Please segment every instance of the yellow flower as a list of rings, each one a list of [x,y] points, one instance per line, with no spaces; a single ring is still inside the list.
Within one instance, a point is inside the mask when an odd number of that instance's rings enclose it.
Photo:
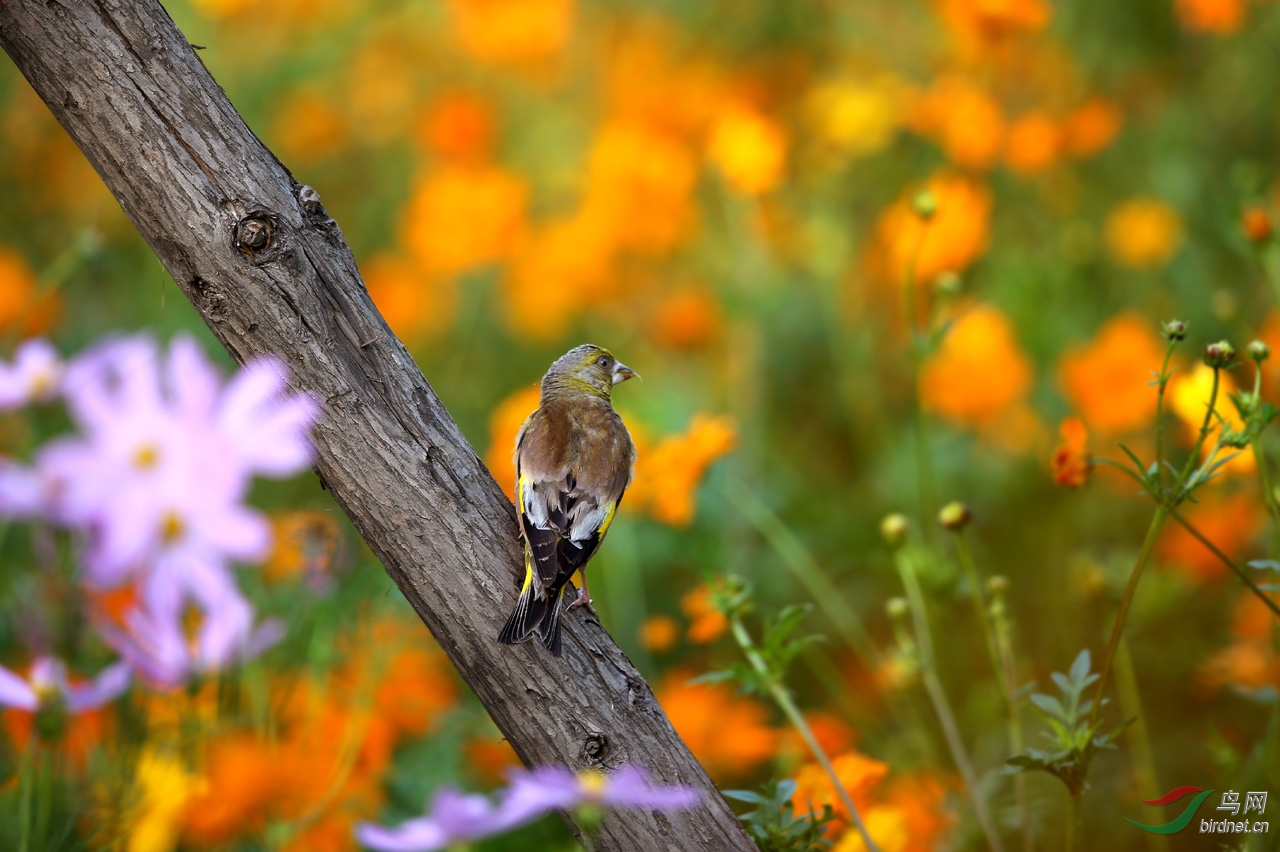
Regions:
[[[760,195],[775,189],[781,182],[785,166],[787,145],[785,133],[777,123],[754,108],[743,104],[734,104],[723,110],[713,123],[708,144],[708,157],[719,170],[731,188],[744,195]]]
[[[451,165],[429,173],[418,181],[402,217],[401,241],[423,268],[433,273],[455,275],[475,270],[505,258],[521,235],[525,224],[524,215],[528,192],[524,180],[496,167]]]
[[[908,849],[910,838],[907,812],[902,808],[892,805],[877,805],[869,808],[862,815],[867,832],[881,852],[903,852]],[[867,848],[860,831],[855,827],[846,831],[839,842],[832,848],[832,852],[866,852]]]
[[[696,489],[710,464],[730,451],[736,443],[736,432],[730,418],[699,414],[694,417],[685,433],[665,437],[651,448],[643,446],[642,437],[637,435],[638,456],[635,479],[625,497],[632,507],[647,510],[656,520],[673,525],[688,525],[694,517]]]
[[[1213,387],[1213,369],[1202,362],[1190,370],[1175,374],[1166,392],[1170,409],[1184,422],[1187,441],[1194,440],[1204,420]],[[1219,387],[1214,410],[1225,422],[1229,429],[1242,431],[1244,427],[1229,396],[1236,391],[1236,384],[1230,373],[1224,370],[1219,374]],[[1252,452],[1224,448],[1219,451],[1218,461],[1234,454],[1233,459],[1219,470],[1224,473],[1253,473],[1257,468]],[[1211,453],[1220,428],[1217,416],[1210,423],[1211,432],[1202,449],[1202,459]]]
[[[860,157],[876,153],[886,148],[893,140],[902,120],[901,105],[906,84],[892,75],[881,75],[867,80],[840,77],[820,84],[807,97],[807,111],[816,136],[833,149],[847,156]]]
[[[135,771],[138,796],[136,816],[125,850],[129,852],[169,852],[177,847],[184,813],[190,800],[205,793],[208,783],[201,777],[191,774],[175,755],[163,752],[153,747],[147,747],[140,756]]]
[[[958,424],[973,427],[991,427],[1024,401],[1030,389],[1032,374],[1030,362],[1016,342],[1013,325],[1001,311],[991,306],[977,306],[961,314],[943,340],[940,349],[925,365],[921,379],[922,404],[928,409]]]
[[[1105,224],[1106,242],[1114,258],[1123,265],[1140,269],[1148,269],[1162,266],[1173,256],[1182,242],[1182,224],[1177,214],[1169,205],[1154,199],[1138,198],[1123,203],[1113,210]]]

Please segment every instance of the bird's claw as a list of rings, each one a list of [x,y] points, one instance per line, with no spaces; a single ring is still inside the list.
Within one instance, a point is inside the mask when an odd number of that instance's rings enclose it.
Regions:
[[[592,601],[583,589],[576,589],[576,597],[568,606],[566,611],[572,611],[580,607],[584,608],[593,616],[599,617],[592,605]]]

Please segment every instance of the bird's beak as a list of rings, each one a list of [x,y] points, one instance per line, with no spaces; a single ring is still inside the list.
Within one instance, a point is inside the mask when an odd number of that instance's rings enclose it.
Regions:
[[[638,374],[630,368],[619,362],[615,364],[612,375],[612,384],[616,385],[631,378],[641,378]]]

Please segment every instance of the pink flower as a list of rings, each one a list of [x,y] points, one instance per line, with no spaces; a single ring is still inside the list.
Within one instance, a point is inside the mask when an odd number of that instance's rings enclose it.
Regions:
[[[15,409],[34,401],[47,401],[55,397],[59,391],[63,368],[56,351],[48,342],[42,339],[33,339],[25,342],[18,347],[12,364],[0,364],[0,412]]]
[[[70,714],[77,714],[98,708],[112,701],[128,689],[131,674],[129,666],[122,662],[111,665],[90,682],[71,683],[67,678],[65,664],[60,660],[50,657],[39,657],[33,664],[28,678],[24,679],[4,667],[0,667],[0,705],[33,712],[54,702],[60,702]]]

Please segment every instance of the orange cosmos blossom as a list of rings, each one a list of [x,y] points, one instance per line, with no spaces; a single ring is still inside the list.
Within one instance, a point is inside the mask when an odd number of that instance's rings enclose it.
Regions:
[[[947,785],[931,776],[898,776],[889,782],[863,814],[870,835],[882,852],[930,852],[937,848],[940,837],[956,823],[956,815],[946,808]],[[860,832],[851,828],[836,843],[832,852],[863,852],[866,848]]]
[[[684,595],[681,600],[681,609],[691,622],[688,631],[688,639],[699,644],[709,644],[721,636],[728,628],[728,621],[723,614],[712,606],[711,599],[714,590],[710,585],[703,583]]]
[[[1057,484],[1077,489],[1087,482],[1092,469],[1092,463],[1086,448],[1088,435],[1087,429],[1083,421],[1077,417],[1069,417],[1061,422],[1060,433],[1063,443],[1055,450],[1052,460],[1052,464],[1054,480]]]
[[[1009,169],[1020,175],[1030,175],[1044,171],[1055,163],[1061,150],[1062,132],[1059,123],[1043,110],[1035,110],[1018,117],[1010,126],[1006,142],[1004,157]]]
[[[945,336],[939,349],[925,364],[921,377],[921,402],[925,408],[960,425],[978,428],[989,427],[1021,405],[1030,389],[1032,376],[1030,362],[1016,342],[1013,325],[1003,312],[992,306],[976,306],[962,313]]]
[[[1050,19],[1051,7],[1043,0],[941,0],[938,7],[941,18],[957,35],[974,42],[994,41],[1016,34],[1036,32],[1044,28]]]
[[[1159,371],[1164,355],[1164,348],[1150,321],[1139,314],[1121,314],[1104,325],[1089,342],[1069,350],[1060,361],[1060,377],[1065,395],[1090,429],[1109,435],[1119,434],[1145,426],[1155,414],[1156,390],[1150,386],[1153,373]]]
[[[1239,493],[1227,497],[1200,489],[1197,493],[1198,503],[1179,509],[1187,521],[1226,555],[1235,559],[1244,556],[1265,522],[1264,511],[1256,495]],[[1214,581],[1229,575],[1229,569],[1209,550],[1180,525],[1168,523],[1161,532],[1155,552],[1163,563],[1173,567],[1191,579],[1199,582]]]
[[[648,650],[655,653],[662,653],[672,649],[676,644],[679,638],[680,632],[679,626],[675,619],[665,614],[655,614],[646,618],[640,629],[640,639],[643,646]]]
[[[916,133],[935,139],[952,163],[963,168],[983,170],[994,166],[1005,144],[1006,122],[1001,106],[983,87],[968,78],[953,74],[941,77],[918,99],[908,124]]]
[[[1093,156],[1108,147],[1119,132],[1123,122],[1123,115],[1120,109],[1114,102],[1096,97],[1090,99],[1068,115],[1063,123],[1062,147],[1067,154],[1073,157],[1082,158]]]
[[[738,438],[731,419],[701,413],[694,416],[685,433],[663,437],[653,446],[645,446],[642,436],[637,437],[638,457],[634,480],[626,495],[631,507],[647,511],[657,520],[671,525],[680,526],[689,524],[694,519],[696,489],[709,467],[714,461],[732,450]]]
[[[1228,647],[1216,653],[1203,663],[1198,672],[1198,681],[1212,692],[1224,686],[1234,686],[1253,689],[1280,684],[1280,660],[1277,656],[1273,639],[1274,614],[1252,594],[1242,593],[1234,608],[1231,630],[1234,640]]]
[[[1118,205],[1109,215],[1105,224],[1105,237],[1108,248],[1114,259],[1122,265],[1137,269],[1150,269],[1160,267],[1170,260],[1181,244],[1184,235],[1181,220],[1173,208],[1161,201],[1148,198],[1136,198]]]
[[[421,117],[417,126],[417,140],[428,150],[440,156],[470,162],[485,161],[492,152],[494,142],[496,119],[492,105],[487,99],[471,92],[456,91],[443,94],[435,100]]]
[[[987,250],[988,242],[988,226],[992,205],[991,194],[983,185],[959,176],[941,174],[933,177],[924,186],[912,188],[882,214],[877,222],[875,260],[884,277],[903,284],[912,270],[918,286],[924,290],[943,272],[961,273]],[[927,222],[921,219],[913,203],[918,194],[926,190],[933,195],[937,210]]]
[[[827,773],[816,762],[800,767],[795,777],[796,790],[792,798],[792,806],[799,814],[812,809],[815,814],[822,814],[823,804],[831,804],[835,817],[832,823],[834,832],[849,827],[851,818]],[[889,764],[869,757],[856,751],[849,751],[832,758],[831,763],[835,773],[859,810],[864,813],[871,800],[871,794],[890,771]]]
[[[719,336],[723,322],[720,302],[712,295],[704,290],[685,287],[664,295],[655,307],[650,325],[650,338],[660,345],[677,349],[694,349],[708,344]]]
[[[768,709],[757,700],[738,694],[727,684],[690,683],[693,673],[678,670],[666,673],[655,691],[655,696],[677,732],[712,777],[718,780],[739,779],[750,775],[755,768],[776,756],[780,733],[768,724]]]
[[[1246,7],[1246,0],[1175,0],[1175,8],[1177,19],[1184,29],[1193,32],[1199,32],[1217,35],[1227,35],[1237,30],[1242,25]]]
[[[276,514],[272,518],[272,550],[263,567],[263,578],[272,581],[304,579],[313,584],[322,584],[332,577],[335,557],[342,546],[342,534],[338,525],[330,514],[317,511],[295,511]]]
[[[441,334],[453,324],[456,315],[459,295],[455,280],[447,275],[434,272],[428,267],[403,254],[376,255],[363,264],[362,274],[371,298],[398,337],[410,345]]]
[[[506,258],[524,232],[528,191],[524,180],[496,166],[471,166],[448,164],[429,172],[418,180],[401,217],[400,242],[427,273],[451,276],[473,271]]]
[[[447,0],[453,14],[456,34],[462,49],[477,59],[497,63],[524,63],[552,58],[562,50],[571,35],[574,21],[574,3],[570,0]]]

